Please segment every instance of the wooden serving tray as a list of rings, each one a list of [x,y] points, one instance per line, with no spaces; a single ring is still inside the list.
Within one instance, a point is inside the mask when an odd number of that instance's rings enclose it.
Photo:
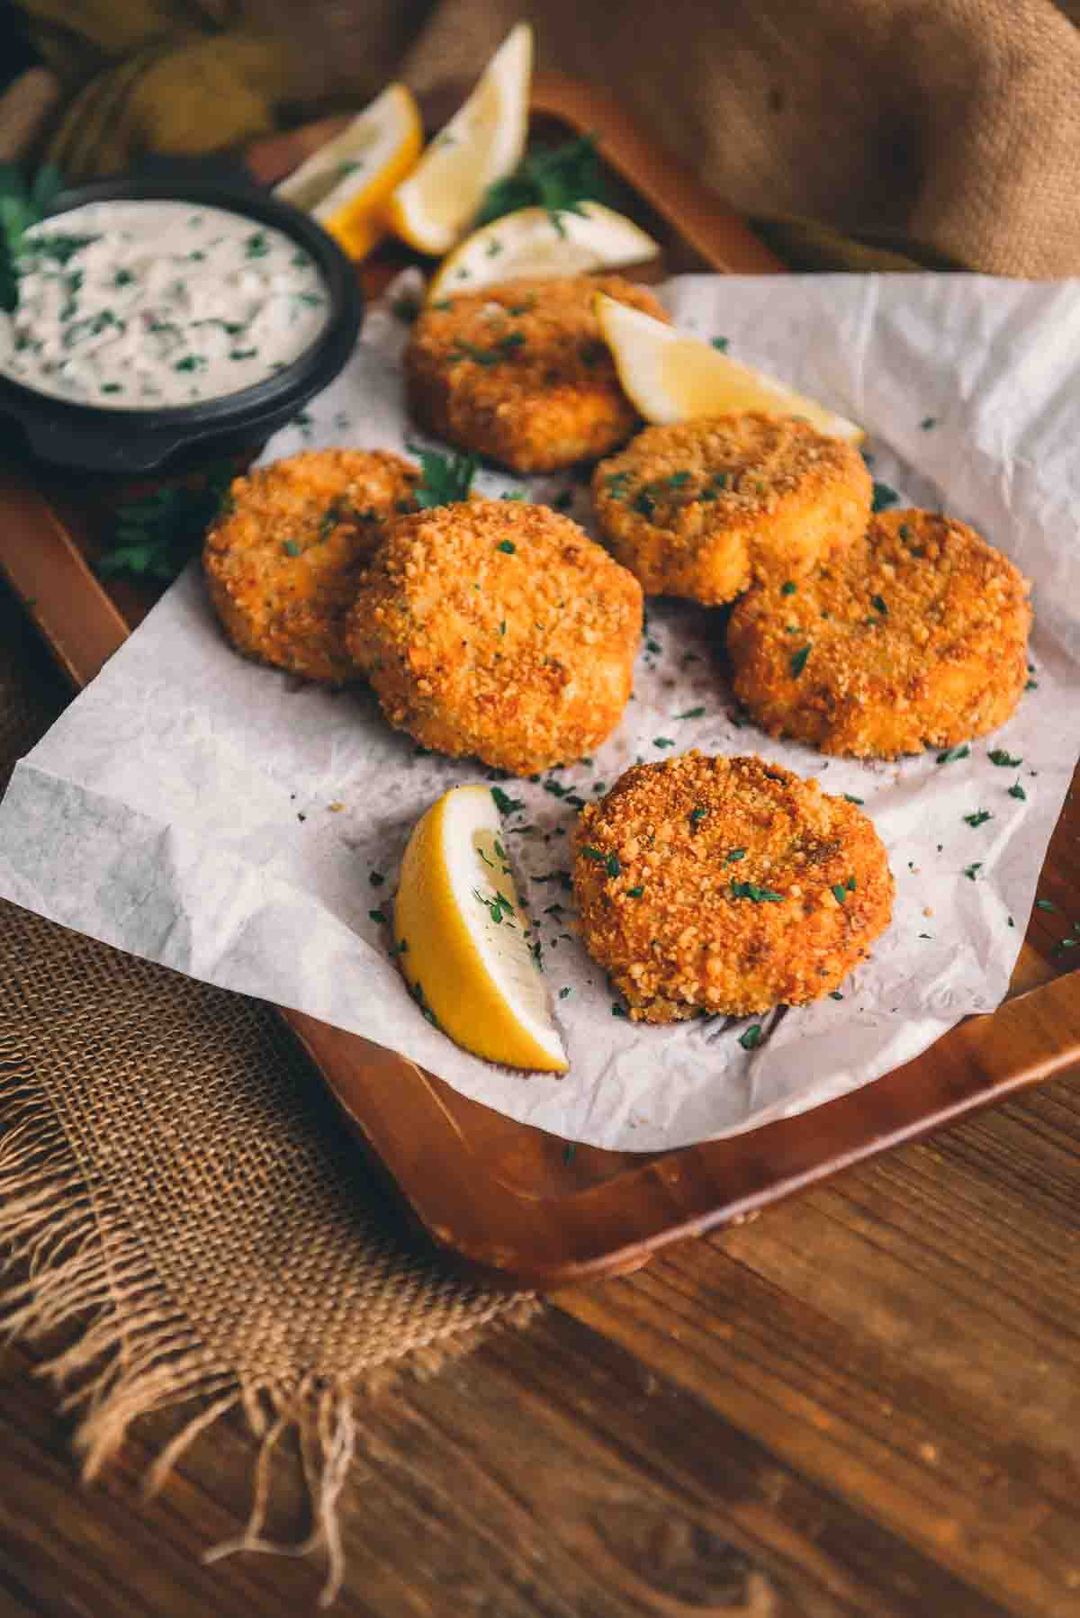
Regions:
[[[1080,1065],[1080,976],[1066,971],[1061,929],[1080,918],[1080,808],[1074,788],[1049,850],[1038,891],[1056,908],[1034,910],[1007,1000],[994,1015],[968,1019],[906,1067],[809,1113],[725,1140],[647,1156],[572,1145],[474,1102],[397,1054],[296,1012],[281,1012],[320,1070],[354,1127],[387,1171],[416,1222],[457,1262],[507,1284],[546,1287],[638,1267],[668,1241],[745,1218],[780,1197],[1024,1087]],[[143,616],[155,593],[121,581],[106,588],[92,570],[97,491],[18,466],[0,472],[0,565],[73,681],[85,685]],[[540,75],[533,88],[533,123],[543,132],[593,131],[626,205],[665,245],[665,271],[697,268],[746,273],[777,273],[783,268],[733,213],[706,191],[690,170],[658,150],[620,104],[605,91],[561,76]],[[272,184],[323,141],[343,120],[331,120],[257,143],[246,156],[256,179]],[[363,266],[365,287],[375,292],[407,258],[388,247]]]

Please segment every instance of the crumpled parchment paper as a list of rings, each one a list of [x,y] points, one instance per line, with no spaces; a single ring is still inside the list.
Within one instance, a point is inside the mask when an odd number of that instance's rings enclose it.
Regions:
[[[0,811],[0,895],[107,942],[227,988],[297,1008],[405,1053],[474,1098],[573,1140],[622,1149],[659,1149],[744,1130],[829,1100],[911,1059],[966,1013],[991,1010],[1002,998],[1020,945],[1047,844],[1068,786],[1080,731],[1080,283],[1033,284],[965,276],[681,277],[664,292],[675,318],[864,424],[880,496],[945,510],[976,525],[1035,581],[1031,687],[1009,725],[945,765],[931,754],[892,765],[823,758],[805,747],[774,742],[736,716],[718,652],[717,615],[687,604],[651,603],[633,699],[616,734],[588,761],[533,782],[501,783],[518,806],[509,817],[509,844],[543,940],[545,967],[573,1065],[565,1078],[515,1073],[472,1058],[425,1021],[390,959],[387,915],[403,844],[418,815],[448,786],[487,777],[483,767],[424,755],[382,721],[375,700],[362,686],[335,695],[246,662],[231,652],[212,617],[195,564],[17,769]],[[693,746],[724,753],[755,752],[864,800],[887,846],[898,889],[892,925],[837,999],[732,1024],[718,1018],[662,1029],[638,1027],[613,1012],[613,994],[576,939],[565,874],[574,797],[590,799],[635,759],[660,759]],[[314,444],[401,448],[416,438],[404,416],[399,358],[407,331],[388,301],[370,313],[354,360],[307,414],[271,442],[265,460]],[[568,473],[530,485],[589,526],[587,485]],[[526,486],[511,476],[485,472],[479,486],[491,494]],[[757,1049],[738,1043],[751,1020],[764,1028]],[[993,817],[972,828],[963,817],[981,809]]]

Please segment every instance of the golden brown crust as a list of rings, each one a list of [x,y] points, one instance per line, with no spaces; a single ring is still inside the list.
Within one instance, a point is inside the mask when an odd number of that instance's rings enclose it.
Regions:
[[[650,291],[616,276],[519,279],[428,305],[414,325],[405,358],[409,408],[421,425],[449,443],[476,452],[524,474],[549,471],[606,454],[629,436],[640,419],[622,390],[592,306],[598,290],[666,321],[668,317]]]
[[[356,669],[345,648],[345,615],[355,596],[358,575],[383,535],[383,520],[404,505],[410,510],[419,472],[410,462],[389,452],[339,449],[303,452],[254,471],[233,481],[226,509],[206,535],[204,569],[211,600],[227,634],[241,653],[314,680],[337,683],[356,677]]]
[[[582,757],[604,740],[618,722],[631,690],[633,663],[642,626],[642,597],[639,585],[571,520],[543,506],[501,501],[477,501],[440,507],[395,521],[359,588],[347,635],[349,650],[368,675],[390,723],[428,747],[456,756],[477,756],[488,764],[524,775]]]
[[[870,819],[852,803],[823,793],[819,785],[755,757],[710,757],[693,752],[661,763],[631,767],[604,798],[582,809],[575,832],[573,879],[585,947],[628,1001],[632,1018],[661,1024],[707,1012],[739,1016],[764,1011],[777,1004],[804,1004],[834,990],[889,923],[894,888],[884,849]]]
[[[685,596],[711,606],[727,602],[747,588],[752,579],[780,570],[784,577],[803,572],[831,550],[849,543],[864,530],[871,510],[872,480],[857,450],[845,441],[821,434],[803,421],[750,412],[646,428],[622,451],[595,468],[592,489],[598,523],[614,554],[640,579],[647,594]]]
[[[777,580],[756,586],[734,609],[727,633],[737,696],[767,732],[792,736],[828,752],[889,758],[931,747],[947,747],[997,728],[1012,714],[1026,683],[1026,645],[1031,619],[1026,582],[1012,563],[965,524],[928,512],[902,509],[875,517],[866,536],[798,581],[794,592]]]

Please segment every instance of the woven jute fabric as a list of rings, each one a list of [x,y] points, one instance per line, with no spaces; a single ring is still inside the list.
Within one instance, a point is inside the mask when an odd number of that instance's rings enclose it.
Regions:
[[[76,177],[107,171],[148,150],[207,151],[307,114],[359,104],[394,74],[426,93],[471,79],[510,25],[524,15],[535,23],[539,64],[610,87],[661,140],[743,213],[769,219],[768,236],[795,267],[852,269],[952,262],[995,273],[1038,277],[1080,274],[1080,213],[1073,194],[1080,161],[1080,33],[1050,0],[668,0],[346,0],[318,7],[302,0],[22,0],[34,40],[64,81],[67,97],[50,136],[48,150]]]
[[[538,1305],[532,1297],[499,1293],[453,1278],[437,1257],[406,1240],[309,1062],[271,1008],[204,986],[59,928],[11,905],[0,908],[0,1239],[12,1264],[4,1320],[8,1333],[33,1338],[69,1323],[68,1348],[41,1369],[58,1379],[81,1416],[76,1438],[90,1475],[106,1461],[139,1415],[175,1405],[183,1421],[149,1480],[160,1485],[185,1443],[233,1404],[245,1409],[259,1443],[252,1518],[230,1547],[267,1546],[262,1537],[274,1450],[289,1427],[297,1428],[314,1511],[309,1546],[329,1553],[328,1598],[342,1574],[335,1505],[362,1430],[363,1401],[401,1371],[428,1372],[501,1324],[525,1322]],[[66,695],[19,621],[15,604],[0,594],[0,778],[43,729]]]

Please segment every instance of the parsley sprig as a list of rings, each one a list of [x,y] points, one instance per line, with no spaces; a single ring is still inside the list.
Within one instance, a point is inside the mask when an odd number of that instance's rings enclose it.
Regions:
[[[583,201],[607,201],[595,139],[590,133],[555,147],[537,148],[527,153],[518,167],[511,175],[492,184],[485,193],[475,224],[482,225],[529,205],[546,209],[557,231],[563,233],[561,214],[568,212],[581,214]]]
[[[410,447],[412,453],[417,454],[421,464],[422,478],[414,492],[417,506],[424,509],[466,501],[478,463],[477,456],[421,450]]]
[[[125,573],[166,582],[173,580],[201,545],[207,528],[224,507],[228,488],[236,469],[231,461],[211,466],[197,484],[166,485],[116,510],[114,538],[97,561],[97,571],[104,576]]]
[[[64,183],[62,174],[55,166],[46,164],[39,167],[32,181],[28,182],[17,164],[0,163],[0,309],[12,314],[18,306],[18,262],[28,246],[24,241],[25,233],[44,218]],[[89,238],[57,238],[56,252],[62,262]],[[60,247],[61,240],[69,245]]]

